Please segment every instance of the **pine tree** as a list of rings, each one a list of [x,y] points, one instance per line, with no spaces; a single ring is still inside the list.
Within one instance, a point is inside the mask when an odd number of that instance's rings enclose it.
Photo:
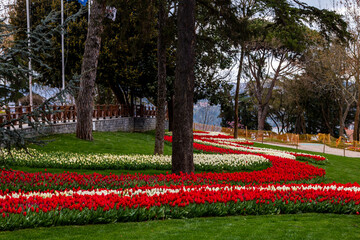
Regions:
[[[32,44],[28,45],[28,39],[20,39],[16,40],[13,35],[20,31],[24,31],[24,29],[18,29],[13,26],[6,23],[4,19],[0,21],[0,45],[2,50],[0,56],[0,76],[1,88],[0,106],[5,105],[13,97],[15,93],[23,92],[27,91],[27,81],[30,74],[34,75],[34,71],[28,68],[28,62],[30,57],[33,62],[44,65],[50,69],[51,68],[41,61],[40,55],[48,55],[51,51],[53,46],[50,40],[53,35],[60,33],[60,26],[53,27],[52,25],[58,20],[58,13],[52,12],[47,16],[37,25],[33,27],[29,35]],[[26,124],[40,134],[45,125],[52,124],[45,119],[38,120],[44,114],[50,114],[54,111],[50,103],[64,100],[65,94],[72,94],[73,85],[71,81],[68,86],[64,91],[60,91],[57,95],[47,100],[41,105],[33,109],[31,113],[24,114],[15,119],[3,119],[0,123],[0,153],[4,155],[4,150],[10,153],[12,148],[22,149],[26,149],[27,144],[32,143],[43,143],[34,138],[33,134],[29,135],[15,127],[15,124]],[[1,167],[7,167],[4,156],[1,156]],[[67,23],[78,16],[76,14],[64,22]],[[36,72],[37,77],[42,72]]]

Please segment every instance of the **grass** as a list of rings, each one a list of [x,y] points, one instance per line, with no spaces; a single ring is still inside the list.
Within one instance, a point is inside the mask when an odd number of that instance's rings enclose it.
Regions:
[[[46,145],[42,146],[32,145],[31,148],[47,152],[52,151],[63,151],[75,153],[100,153],[123,154],[153,154],[154,150],[154,132],[140,133],[114,132],[94,132],[93,136],[94,140],[91,142],[77,139],[75,134],[70,134],[54,135],[44,138],[44,140],[48,141]],[[171,146],[165,143],[164,152],[165,155],[171,155]]]
[[[360,216],[350,215],[319,214],[313,214],[246,216],[207,218],[182,219],[158,221],[119,223],[101,225],[67,226],[18,230],[11,232],[0,232],[0,239],[85,239],[174,239],[298,239],[360,239]],[[53,136],[47,139],[56,139],[44,147],[32,146],[34,148],[44,151],[67,151],[71,152],[129,154],[133,153],[146,154],[153,154],[154,133],[118,133],[94,133],[94,142],[78,141],[73,134]],[[327,182],[335,181],[340,183],[355,182],[360,182],[360,158],[350,158],[324,154],[329,160],[328,165],[318,165],[326,170]],[[66,171],[72,171],[82,173],[90,173],[95,172],[90,170],[80,170],[48,169],[46,170],[54,173]],[[296,149],[292,149],[270,145],[255,143],[255,146],[284,150],[298,151]],[[115,171],[105,170],[96,172],[104,174],[113,173],[134,173],[137,171],[121,170]],[[167,171],[148,170],[140,172],[150,174],[163,173]],[[20,167],[16,169],[33,172],[43,170]],[[165,144],[165,154],[171,154],[171,145]]]
[[[19,230],[12,232],[0,232],[0,239],[12,240],[31,239],[121,239],[145,239],[149,240],[156,239],[170,239],[174,240],[181,239],[260,239],[264,240],[269,239],[293,239],[360,239],[360,222],[358,216],[350,215],[320,214],[298,214],[294,215],[277,215],[224,217],[210,218],[178,219],[159,221],[137,222],[121,223],[100,225],[68,226]]]

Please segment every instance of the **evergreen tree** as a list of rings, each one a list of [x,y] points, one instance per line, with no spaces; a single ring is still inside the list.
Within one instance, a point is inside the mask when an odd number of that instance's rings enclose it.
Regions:
[[[53,35],[59,33],[61,26],[57,25],[54,27],[50,26],[55,24],[59,14],[51,11],[39,24],[34,26],[28,34],[32,43],[28,46],[28,39],[17,39],[12,35],[19,34],[26,34],[25,29],[17,28],[6,23],[4,19],[0,20],[0,44],[1,48],[0,61],[0,72],[1,88],[0,106],[2,106],[10,100],[15,100],[14,96],[19,92],[23,93],[28,91],[27,86],[29,75],[35,75],[34,71],[28,68],[28,62],[31,57],[32,62],[51,69],[42,60],[41,56],[47,56],[51,52],[53,47],[50,40]],[[35,138],[33,134],[29,135],[20,130],[15,127],[16,122],[21,125],[26,124],[40,133],[44,125],[43,121],[46,121],[46,118],[39,122],[39,117],[44,114],[48,114],[53,112],[51,104],[54,101],[64,100],[65,94],[72,94],[73,85],[71,83],[66,89],[55,96],[47,100],[41,105],[34,109],[29,113],[21,115],[15,119],[1,119],[0,124],[0,153],[4,153],[4,149],[10,153],[12,148],[21,148],[26,150],[27,143],[42,143]],[[65,21],[66,25],[70,21],[76,18],[79,14],[76,14]],[[2,157],[1,167],[6,167],[7,165],[3,156]],[[36,76],[41,75],[41,72],[36,72]],[[45,124],[50,124],[50,122],[45,122]]]

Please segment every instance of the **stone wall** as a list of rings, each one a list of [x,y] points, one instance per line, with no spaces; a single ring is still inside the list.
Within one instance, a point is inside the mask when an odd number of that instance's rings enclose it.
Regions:
[[[156,126],[156,118],[134,117],[118,117],[120,118],[105,119],[93,120],[93,130],[101,132],[113,132],[117,131],[130,132],[143,132],[147,131],[154,130]],[[44,127],[43,133],[47,134],[55,134],[76,133],[76,122],[68,122],[66,123],[59,123],[52,125]],[[25,128],[22,130],[29,134],[34,134],[34,130],[30,128]],[[168,123],[165,125],[168,126]]]

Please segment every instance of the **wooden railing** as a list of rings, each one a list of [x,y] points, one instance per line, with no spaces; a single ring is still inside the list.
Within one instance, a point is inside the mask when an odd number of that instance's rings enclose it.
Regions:
[[[101,119],[111,118],[128,117],[141,117],[154,118],[156,115],[156,108],[151,106],[143,105],[137,105],[132,108],[124,105],[95,105],[93,112],[93,118],[98,120]],[[77,120],[76,107],[75,105],[64,105],[62,106],[52,105],[49,114],[44,113],[37,116],[32,116],[30,121],[43,122],[50,122],[54,124],[59,123],[74,122]],[[21,118],[23,115],[31,113],[31,106],[20,106],[10,107],[8,106],[4,109],[0,109],[0,124],[16,119]],[[14,125],[19,125],[19,127],[23,127],[21,122],[14,122]],[[44,108],[44,112],[46,112]],[[32,108],[35,109],[36,107]]]

